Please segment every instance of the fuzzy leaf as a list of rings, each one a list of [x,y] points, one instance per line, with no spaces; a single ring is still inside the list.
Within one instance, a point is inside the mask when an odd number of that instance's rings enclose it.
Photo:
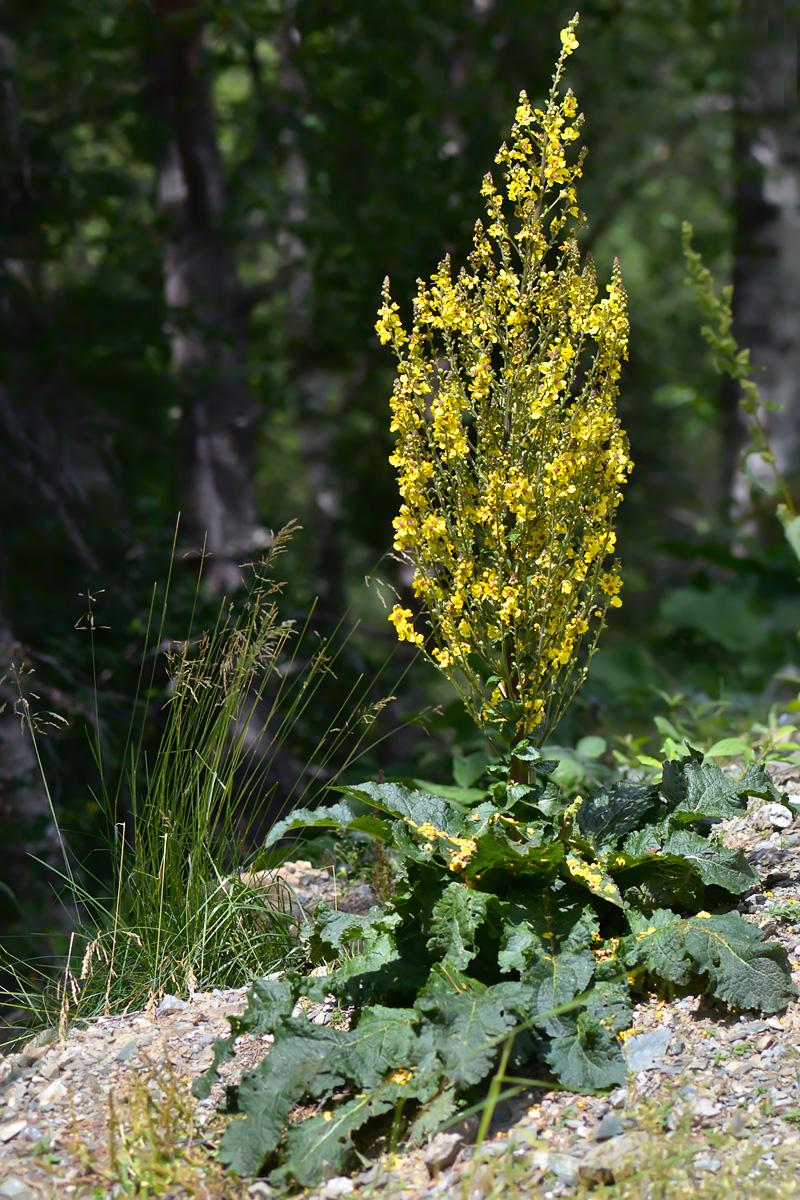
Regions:
[[[369,948],[381,933],[388,933],[401,921],[398,914],[385,911],[378,907],[371,908],[367,914],[353,914],[334,909],[321,900],[315,913],[314,930],[309,940],[314,958],[334,958],[336,953],[354,941],[363,941]]]
[[[626,1084],[628,1075],[627,1067],[618,1038],[590,1014],[583,1012],[578,1017],[576,1034],[553,1040],[546,1056],[547,1061],[562,1084],[573,1091],[595,1091]]]
[[[575,1031],[577,1009],[561,1014],[552,1011],[570,1002],[586,990],[594,972],[595,962],[593,955],[588,951],[578,954],[562,953],[541,957],[527,969],[521,980],[531,991],[529,1006],[531,1018],[552,1037],[558,1038]]]
[[[582,887],[587,888],[595,895],[612,904],[623,907],[623,900],[615,882],[599,863],[589,863],[574,847],[567,855],[565,864],[574,883]]]
[[[782,1011],[798,992],[792,983],[790,967],[783,947],[778,942],[765,942],[759,929],[739,914],[733,912],[709,919],[693,918],[687,922],[686,945],[694,959],[698,970],[708,973],[709,991],[729,1005],[744,1009],[758,1009],[766,1013]]]
[[[502,941],[497,963],[503,973],[513,970],[523,971],[532,960],[545,954],[564,951],[577,953],[588,948],[598,927],[597,919],[583,896],[577,896],[566,891],[557,893],[546,888],[541,895],[530,895],[521,891],[509,893],[502,916]]]
[[[686,921],[668,909],[657,909],[648,916],[631,912],[628,917],[632,935],[623,940],[622,949],[624,960],[629,966],[643,965],[652,975],[681,987],[688,983],[694,970],[692,957],[685,944]]]
[[[291,1128],[286,1138],[286,1165],[273,1171],[269,1176],[271,1184],[284,1187],[293,1182],[300,1187],[310,1187],[327,1177],[341,1175],[348,1165],[353,1151],[353,1134],[371,1119],[392,1110],[397,1105],[397,1088],[391,1088],[363,1094],[337,1106],[320,1116],[309,1118]]]
[[[646,917],[631,914],[632,936],[625,939],[625,958],[629,965],[640,963],[655,975],[678,985],[687,984],[693,975],[708,975],[708,990],[727,1004],[743,1009],[760,1009],[765,1012],[781,1011],[796,993],[785,952],[778,942],[765,942],[759,929],[736,912],[714,917],[693,917],[685,919],[667,910],[659,910]]]
[[[679,829],[669,835],[663,844],[662,853],[667,856],[681,860],[692,866],[705,884],[721,887],[733,895],[741,895],[759,881],[759,876],[749,865],[742,850],[728,850],[722,846],[710,843],[708,839],[690,830]]]
[[[389,823],[376,816],[368,810],[360,811],[359,807],[346,800],[327,806],[323,806],[316,809],[295,809],[289,817],[277,822],[269,831],[264,842],[265,847],[273,846],[282,838],[292,831],[313,827],[330,827],[367,833],[384,842],[390,839],[391,831]]]
[[[400,784],[367,782],[356,786],[341,787],[341,791],[354,798],[393,817],[402,819],[415,828],[427,824],[448,834],[460,834],[464,824],[464,818],[454,807],[441,797]]]
[[[741,778],[733,783],[738,794],[743,797],[754,796],[763,799],[785,804],[785,796],[776,786],[768,772],[763,765],[751,763]]]
[[[415,1007],[424,1018],[417,1049],[423,1060],[433,1051],[440,1063],[443,1075],[452,1083],[461,1088],[478,1084],[490,1072],[499,1053],[499,1046],[504,1035],[512,1030],[516,1021],[514,1013],[503,1006],[490,988],[478,994],[434,994],[420,997]]]
[[[489,898],[486,893],[476,891],[459,882],[453,882],[445,890],[433,909],[432,918],[433,931],[427,943],[427,949],[441,962],[442,966],[460,971],[465,969],[476,955],[475,934],[484,921]]]
[[[581,834],[598,855],[605,854],[614,849],[622,837],[645,821],[657,820],[659,803],[657,790],[651,785],[622,781],[599,791],[584,799],[578,810],[576,821]]]
[[[685,794],[677,800],[670,814],[671,821],[692,821],[702,818],[717,820],[727,819],[743,812],[746,807],[746,798],[716,763],[702,763],[691,757],[681,761],[686,787]],[[663,779],[660,790],[665,791]]]

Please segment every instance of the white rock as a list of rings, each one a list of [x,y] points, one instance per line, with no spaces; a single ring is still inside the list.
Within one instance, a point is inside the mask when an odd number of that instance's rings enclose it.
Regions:
[[[67,1094],[67,1089],[63,1082],[59,1079],[55,1079],[44,1088],[38,1097],[38,1103],[40,1108],[46,1108],[63,1100]]]
[[[771,828],[780,829],[788,827],[793,822],[795,815],[791,809],[780,803],[772,801],[761,806],[755,814],[754,823],[757,828]]]
[[[346,1176],[331,1178],[325,1185],[323,1193],[325,1200],[338,1200],[339,1197],[351,1194],[355,1190],[353,1182]]]
[[[6,1125],[0,1126],[0,1142],[4,1143],[12,1139],[26,1127],[27,1121],[23,1119],[12,1122]]]

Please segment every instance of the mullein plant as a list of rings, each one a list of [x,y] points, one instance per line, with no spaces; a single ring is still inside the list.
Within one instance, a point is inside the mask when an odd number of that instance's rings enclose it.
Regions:
[[[694,750],[665,764],[659,782],[618,781],[567,804],[539,748],[580,681],[609,605],[620,603],[613,520],[631,463],[614,407],[628,329],[619,268],[601,299],[590,263],[582,268],[573,232],[583,221],[574,193],[582,159],[569,165],[566,153],[580,126],[574,95],[558,92],[564,63],[576,46],[576,17],[561,34],[563,47],[546,107],[536,111],[522,95],[510,144],[498,152],[506,186],[484,181],[489,223],[477,225],[471,265],[453,281],[448,260],[417,294],[411,333],[406,334],[386,286],[377,329],[401,359],[392,405],[402,506],[395,523],[397,550],[411,561],[428,625],[398,604],[391,615],[399,636],[419,646],[458,687],[472,715],[501,752],[486,786],[443,790],[384,780],[339,787],[336,803],[294,811],[270,830],[267,846],[314,827],[374,838],[390,852],[399,872],[391,898],[362,916],[320,906],[302,936],[307,957],[326,971],[258,981],[194,1092],[204,1096],[243,1033],[273,1038],[267,1058],[226,1093],[232,1120],[219,1146],[220,1161],[242,1174],[264,1174],[280,1189],[309,1187],[360,1162],[378,1137],[419,1143],[443,1124],[482,1106],[480,1141],[498,1096],[525,1090],[543,1065],[568,1089],[596,1091],[626,1084],[635,1061],[625,1053],[635,998],[645,992],[704,991],[735,1010],[781,1011],[796,993],[786,953],[732,907],[759,883],[742,850],[731,850],[709,835],[719,821],[742,815],[750,797],[785,801],[763,766],[752,763],[738,780]],[[349,1029],[315,1025],[296,1015],[301,1000],[322,1000],[331,995],[352,1013]]]
[[[582,263],[576,235],[586,221],[575,196],[585,151],[569,156],[583,123],[573,92],[559,90],[565,61],[576,47],[577,15],[561,34],[562,47],[545,110],[534,108],[521,92],[509,146],[503,143],[496,157],[504,184],[487,174],[482,187],[488,221],[477,221],[469,264],[454,277],[448,256],[427,284],[419,280],[410,333],[406,332],[386,279],[376,328],[382,343],[391,343],[399,362],[391,404],[396,446],[390,460],[397,471],[402,505],[394,523],[394,548],[414,567],[413,590],[424,608],[428,623],[398,603],[390,614],[399,638],[415,644],[453,682],[471,715],[497,748],[512,748],[526,739],[539,746],[555,726],[583,679],[609,606],[620,606],[621,579],[615,549],[614,519],[632,463],[616,410],[618,383],[628,344],[626,298],[618,262],[601,298],[591,258]]]

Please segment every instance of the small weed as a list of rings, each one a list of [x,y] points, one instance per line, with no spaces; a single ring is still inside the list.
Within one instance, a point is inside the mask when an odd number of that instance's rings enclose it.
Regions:
[[[237,1184],[211,1157],[196,1124],[191,1096],[183,1082],[177,1079],[170,1067],[160,1068],[151,1063],[147,1077],[133,1076],[128,1091],[119,1096],[109,1092],[106,1147],[102,1150],[88,1147],[75,1125],[70,1136],[71,1147],[86,1172],[80,1182],[78,1195],[100,1199],[109,1195],[148,1198],[184,1196],[199,1200],[228,1200],[237,1193]]]

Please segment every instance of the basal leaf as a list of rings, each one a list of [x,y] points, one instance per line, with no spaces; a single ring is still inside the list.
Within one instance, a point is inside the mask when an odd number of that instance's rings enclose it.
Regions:
[[[659,819],[659,805],[658,790],[651,785],[622,781],[605,788],[584,799],[578,810],[576,821],[580,833],[598,855],[605,854],[614,849],[628,832],[638,827],[643,823]]]
[[[758,875],[748,864],[743,850],[730,850],[720,845],[710,843],[708,839],[690,830],[678,829],[670,834],[664,842],[662,850],[663,854],[684,861],[695,869],[704,884],[721,887],[733,895],[741,895],[759,881]]]
[[[740,1008],[773,1012],[782,1010],[796,993],[786,955],[779,943],[764,941],[759,929],[736,912],[714,917],[698,916],[685,919],[667,910],[659,910],[647,918],[631,914],[632,936],[625,939],[625,959],[630,966],[639,962],[655,975],[679,985],[687,984],[693,975],[708,978],[707,990],[728,1004]]]
[[[630,986],[620,960],[613,958],[597,963],[593,985],[585,997],[584,1010],[605,1028],[617,1034],[630,1027],[633,1008],[630,993]]]
[[[507,1011],[489,988],[480,994],[439,994],[421,996],[415,1007],[425,1020],[419,1036],[417,1052],[423,1056],[433,1051],[441,1065],[442,1074],[450,1082],[462,1088],[478,1084],[490,1072],[498,1056],[500,1043],[504,1035],[511,1032],[516,1021],[513,1011]]]
[[[590,1092],[623,1085],[627,1082],[628,1070],[618,1038],[592,1015],[582,1011],[577,1018],[577,1030],[573,1035],[554,1039],[546,1055],[547,1061],[562,1084],[572,1090]]]
[[[236,1111],[245,1118],[232,1121],[225,1131],[219,1147],[220,1161],[240,1175],[256,1174],[282,1142],[288,1122],[289,1113],[306,1093],[322,1095],[345,1082],[345,1077],[331,1060],[332,1038],[309,1037],[301,1026],[297,1035],[278,1039],[264,1059],[251,1071],[245,1072],[236,1088]]]
[[[308,1118],[291,1128],[286,1136],[285,1165],[274,1170],[269,1177],[272,1184],[285,1187],[292,1180],[298,1187],[311,1187],[328,1176],[340,1176],[349,1164],[353,1151],[353,1135],[371,1119],[394,1109],[397,1103],[397,1089],[389,1088],[357,1096],[326,1111],[320,1116]]]
[[[454,881],[445,889],[432,912],[432,931],[427,943],[427,948],[445,967],[463,971],[476,955],[475,934],[484,921],[489,898],[487,894],[469,888],[462,883]]]
[[[621,951],[627,966],[642,966],[653,975],[667,982],[682,986],[688,983],[694,971],[693,958],[685,943],[686,921],[669,909],[657,909],[648,916],[633,912],[628,913],[631,935],[623,940]]]
[[[530,965],[520,980],[531,992],[529,1007],[530,1016],[536,1019],[536,1024],[552,1037],[558,1038],[574,1032],[577,1016],[577,1008],[562,1014],[553,1011],[567,1004],[586,990],[594,972],[595,960],[590,951],[577,954],[564,952],[543,956]]]
[[[733,912],[724,915],[705,919],[696,917],[687,921],[686,946],[693,957],[698,971],[707,973],[709,981],[708,990],[729,1005],[744,1009],[758,1009],[766,1013],[782,1011],[798,993],[792,982],[790,966],[782,946],[776,942],[765,942],[759,929],[739,914]]]

